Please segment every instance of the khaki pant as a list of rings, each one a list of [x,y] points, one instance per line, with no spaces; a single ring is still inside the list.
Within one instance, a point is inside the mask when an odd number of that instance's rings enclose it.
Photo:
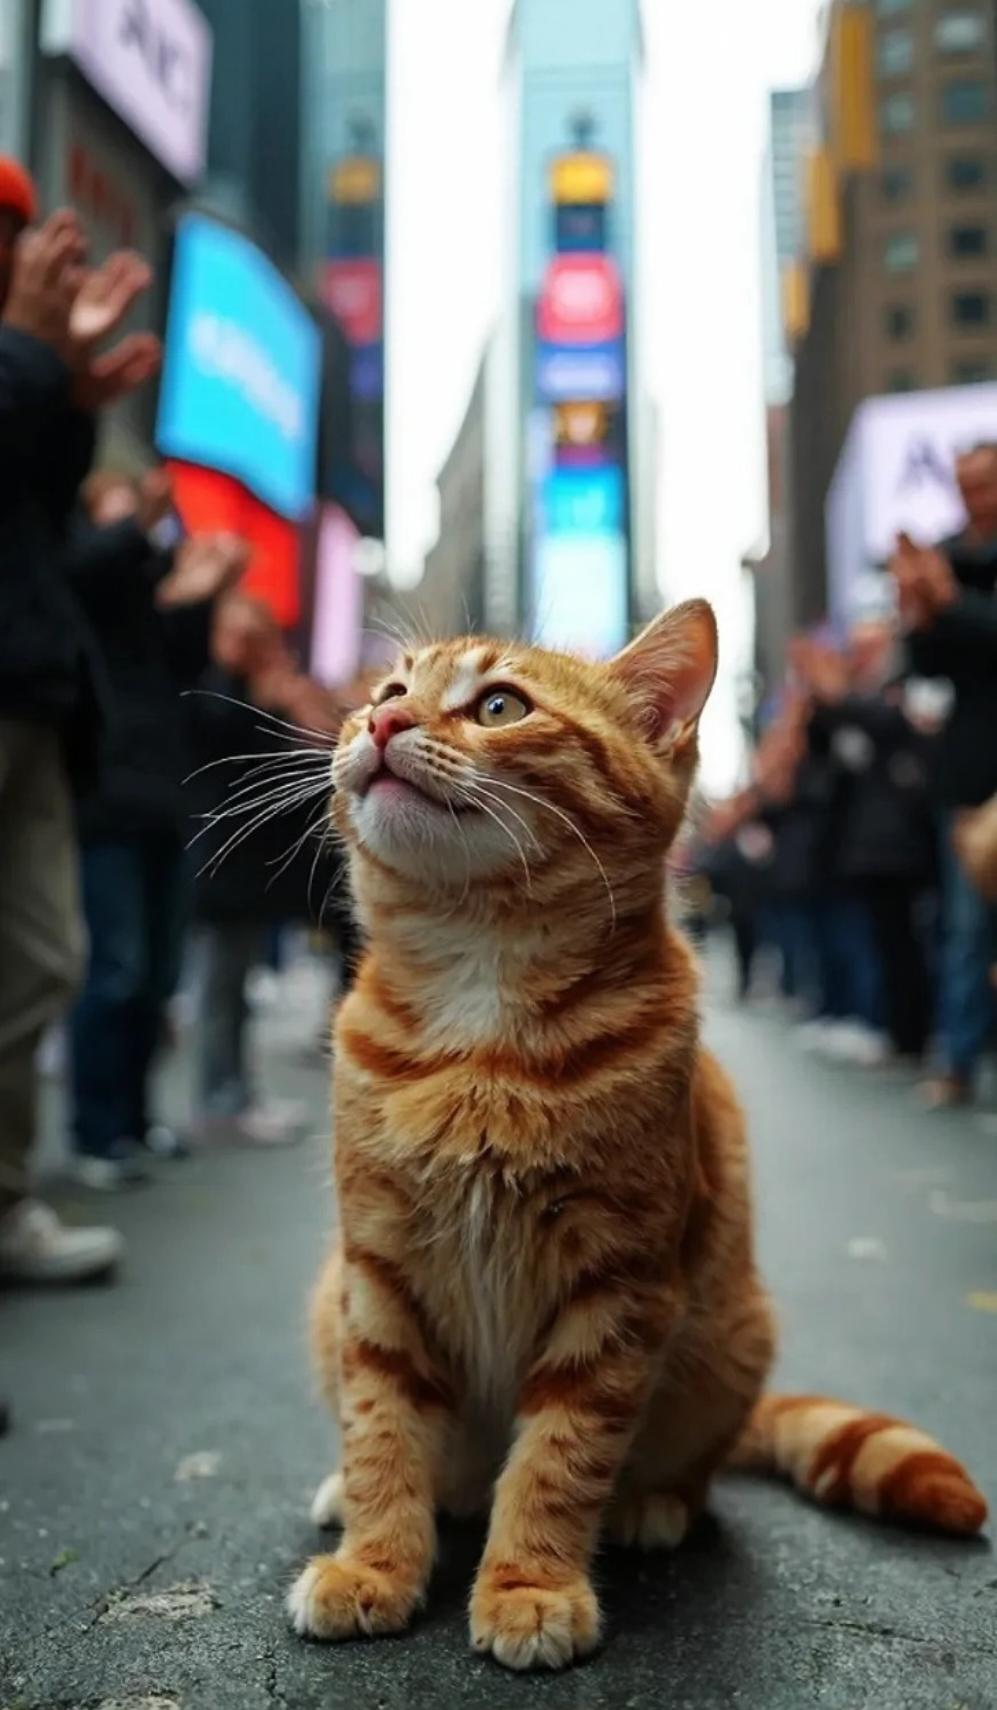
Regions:
[[[85,942],[79,902],[77,845],[71,796],[58,735],[52,730],[25,722],[0,719],[0,1214],[27,1191],[29,1155],[34,1137],[37,1082],[35,1055],[43,1032],[69,1006],[82,977]]]

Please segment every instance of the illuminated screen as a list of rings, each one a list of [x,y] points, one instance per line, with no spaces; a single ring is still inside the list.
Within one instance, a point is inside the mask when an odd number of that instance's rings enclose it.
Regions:
[[[543,645],[570,650],[594,658],[609,657],[626,643],[628,619],[627,598],[627,547],[623,534],[589,536],[556,535],[539,538],[535,556],[533,633]]]

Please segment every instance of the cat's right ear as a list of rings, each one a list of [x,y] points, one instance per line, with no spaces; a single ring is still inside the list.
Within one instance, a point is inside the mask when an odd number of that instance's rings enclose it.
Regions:
[[[715,615],[707,601],[694,598],[657,617],[625,650],[610,661],[609,670],[634,702],[642,726],[649,740],[656,746],[668,740],[681,740],[686,733],[693,733],[715,682],[718,659],[718,639]]]

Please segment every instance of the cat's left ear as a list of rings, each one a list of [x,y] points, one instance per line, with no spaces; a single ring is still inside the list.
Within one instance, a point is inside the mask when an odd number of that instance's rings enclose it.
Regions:
[[[637,708],[642,725],[650,741],[657,746],[673,735],[678,739],[696,727],[715,681],[718,658],[717,624],[711,606],[702,598],[685,602],[655,619],[628,647],[611,661],[609,671],[624,687]]]

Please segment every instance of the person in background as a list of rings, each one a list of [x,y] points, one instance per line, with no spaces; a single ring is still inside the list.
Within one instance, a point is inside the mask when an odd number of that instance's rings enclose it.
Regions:
[[[207,536],[177,543],[169,473],[156,468],[138,482],[117,471],[101,471],[84,486],[85,517],[77,527],[70,556],[91,561],[83,603],[100,652],[107,702],[106,728],[98,770],[79,800],[84,911],[89,935],[88,971],[71,1023],[70,1075],[75,1176],[89,1188],[112,1191],[144,1176],[147,1151],[178,1155],[183,1143],[149,1111],[150,1079],[167,1005],[175,989],[189,911],[186,852],[187,810],[183,789],[186,759],[181,696],[207,668],[213,601],[245,568],[246,551],[234,536]]]
[[[201,864],[196,902],[201,960],[198,1021],[198,1104],[193,1133],[200,1141],[265,1146],[286,1144],[299,1139],[307,1113],[303,1104],[264,1098],[250,1068],[248,981],[251,971],[265,964],[272,925],[307,918],[310,893],[319,905],[328,882],[322,870],[322,835],[325,830],[331,745],[338,721],[333,701],[295,667],[279,629],[261,603],[232,595],[219,604],[212,637],[213,663],[187,704],[192,776],[190,795],[203,834],[195,846]],[[212,826],[212,816],[240,801],[272,795],[273,813],[240,811]],[[315,734],[296,744],[287,724]]]
[[[16,162],[0,158],[0,804],[0,1275],[23,1281],[78,1280],[113,1267],[123,1246],[111,1229],[71,1229],[29,1193],[29,1157],[34,1138],[38,1046],[44,1032],[69,1003],[81,976],[83,954],[71,781],[93,770],[99,736],[99,673],[67,559],[68,522],[93,455],[96,413],[150,379],[159,362],[158,340],[135,333],[98,356],[99,344],[114,333],[152,276],[143,261],[128,253],[112,255],[100,268],[88,269],[82,228],[73,212],[59,211],[34,230],[35,187]]]
[[[984,804],[997,789],[997,445],[983,445],[958,460],[956,472],[968,519],[962,533],[929,550],[901,535],[890,568],[896,583],[912,671],[925,678],[947,678],[954,688],[954,708],[936,746],[932,779],[939,820],[942,897],[942,945],[939,1029],[942,1054],[941,1072],[923,1088],[926,1103],[937,1109],[960,1105],[972,1100],[977,1069],[991,1031],[993,1016],[994,911],[967,875],[954,844],[960,812]]]
[[[880,992],[889,1045],[896,1058],[920,1064],[932,1033],[932,1000],[922,903],[934,879],[934,839],[927,784],[930,746],[908,718],[894,666],[894,632],[889,622],[869,620],[855,625],[844,656],[808,643],[804,654],[813,701],[811,720],[812,739],[826,748],[835,766],[833,865],[837,882],[867,914],[872,927],[876,955],[875,983]],[[856,1035],[852,1055],[873,1065],[882,1052],[878,1039],[868,1033]]]

